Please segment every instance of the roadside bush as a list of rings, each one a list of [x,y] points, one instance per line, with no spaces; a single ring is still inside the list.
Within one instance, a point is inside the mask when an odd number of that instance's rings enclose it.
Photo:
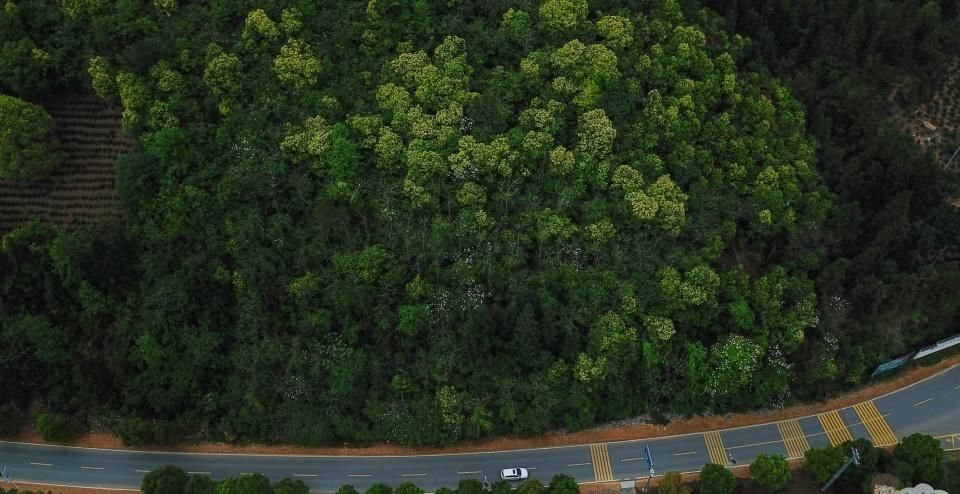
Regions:
[[[732,473],[726,468],[720,465],[711,463],[704,466],[700,475],[700,492],[703,494],[731,494],[736,486],[736,480]]]
[[[215,494],[217,489],[217,483],[207,476],[201,475],[191,475],[185,487],[185,494]]]
[[[144,477],[141,484],[141,492],[144,494],[184,494],[188,481],[187,473],[182,469],[172,465],[168,465],[154,470],[147,473]]]
[[[483,494],[484,490],[482,484],[479,480],[475,479],[461,479],[456,490],[456,494]]]
[[[392,487],[386,484],[378,482],[372,485],[365,490],[363,494],[392,494]]]
[[[547,491],[551,494],[579,494],[579,486],[577,483],[576,479],[568,475],[562,474],[556,474],[551,480]]]
[[[353,485],[347,484],[340,487],[336,492],[336,494],[360,494]],[[435,494],[439,494],[439,491]]]
[[[394,494],[424,494],[425,490],[412,483],[408,482],[403,482],[394,490]]]
[[[36,430],[45,441],[58,442],[65,442],[72,438],[74,431],[73,425],[68,417],[62,415],[50,413],[41,413],[38,417],[36,423]]]
[[[791,474],[789,466],[785,458],[781,455],[767,455],[761,454],[751,463],[750,468],[751,476],[756,483],[767,490],[775,491],[783,488],[791,481]]]
[[[274,484],[273,490],[273,494],[309,494],[310,490],[308,486],[303,481],[298,479],[284,478]],[[419,494],[423,494],[421,490]]]
[[[921,482],[932,482],[936,479],[944,453],[939,441],[930,435],[916,433],[906,437],[895,447],[893,472],[899,479],[912,485]]]
[[[532,478],[523,481],[517,489],[516,494],[544,494],[546,490],[539,480]]]
[[[173,441],[177,436],[174,426],[166,422],[154,421],[149,421],[137,418],[126,418],[120,420],[113,430],[121,440],[124,445],[136,447],[151,444],[165,444]]]
[[[679,472],[672,471],[666,473],[660,483],[658,489],[661,494],[691,494],[691,488],[683,484],[682,477]]]
[[[826,482],[836,471],[843,464],[845,455],[842,449],[838,447],[830,446],[822,448],[815,448],[808,450],[805,454],[806,461],[803,467],[819,482]]]

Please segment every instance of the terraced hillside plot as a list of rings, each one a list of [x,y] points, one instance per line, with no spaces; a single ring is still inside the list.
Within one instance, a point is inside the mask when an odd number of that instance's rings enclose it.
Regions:
[[[0,233],[4,233],[32,220],[72,227],[88,226],[118,220],[122,215],[115,186],[115,162],[120,154],[133,148],[133,141],[124,136],[120,127],[120,109],[104,102],[92,95],[67,95],[55,99],[44,106],[56,122],[56,133],[66,154],[65,163],[45,177],[25,182],[0,180]]]

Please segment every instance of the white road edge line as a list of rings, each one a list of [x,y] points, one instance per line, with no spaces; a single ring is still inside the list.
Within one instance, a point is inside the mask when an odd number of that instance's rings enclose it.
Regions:
[[[585,463],[579,463],[569,464],[566,466],[570,467],[577,466],[583,466],[590,465],[593,463],[587,462]]]
[[[35,462],[31,462],[30,465],[41,466],[53,466],[52,464],[46,463]]]
[[[95,470],[104,470],[104,467],[96,467],[84,466],[79,467],[82,469]]]
[[[933,398],[932,397],[914,404],[913,403],[913,407],[915,407],[926,403],[933,400]]]

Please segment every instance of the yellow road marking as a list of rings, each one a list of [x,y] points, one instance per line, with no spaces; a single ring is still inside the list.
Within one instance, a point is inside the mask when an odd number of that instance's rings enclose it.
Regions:
[[[716,431],[711,431],[703,434],[709,456],[711,462],[719,465],[726,466],[727,462],[727,456],[720,433]]]
[[[590,444],[592,462],[596,482],[609,481],[613,480],[612,468],[606,443]]]
[[[838,411],[833,411],[819,414],[817,416],[831,444],[835,446],[841,444],[846,441],[850,441],[853,439],[843,420]]]
[[[798,421],[795,419],[790,420],[786,420],[776,423],[779,430],[788,453],[788,458],[800,458],[804,457],[804,453],[810,448],[809,444],[803,433]]]
[[[892,430],[889,425],[872,400],[855,405],[854,409],[870,435],[875,446],[887,446],[899,443],[897,436]]]

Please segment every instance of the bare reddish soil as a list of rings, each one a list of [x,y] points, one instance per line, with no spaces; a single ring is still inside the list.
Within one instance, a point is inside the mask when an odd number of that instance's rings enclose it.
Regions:
[[[119,155],[133,148],[133,142],[124,136],[120,128],[120,109],[102,101],[94,95],[62,95],[43,105],[56,122],[55,131],[67,156],[62,165],[44,177],[28,181],[0,181],[0,234],[32,220],[69,227],[89,226],[117,220],[122,216],[117,199],[115,164]]]

